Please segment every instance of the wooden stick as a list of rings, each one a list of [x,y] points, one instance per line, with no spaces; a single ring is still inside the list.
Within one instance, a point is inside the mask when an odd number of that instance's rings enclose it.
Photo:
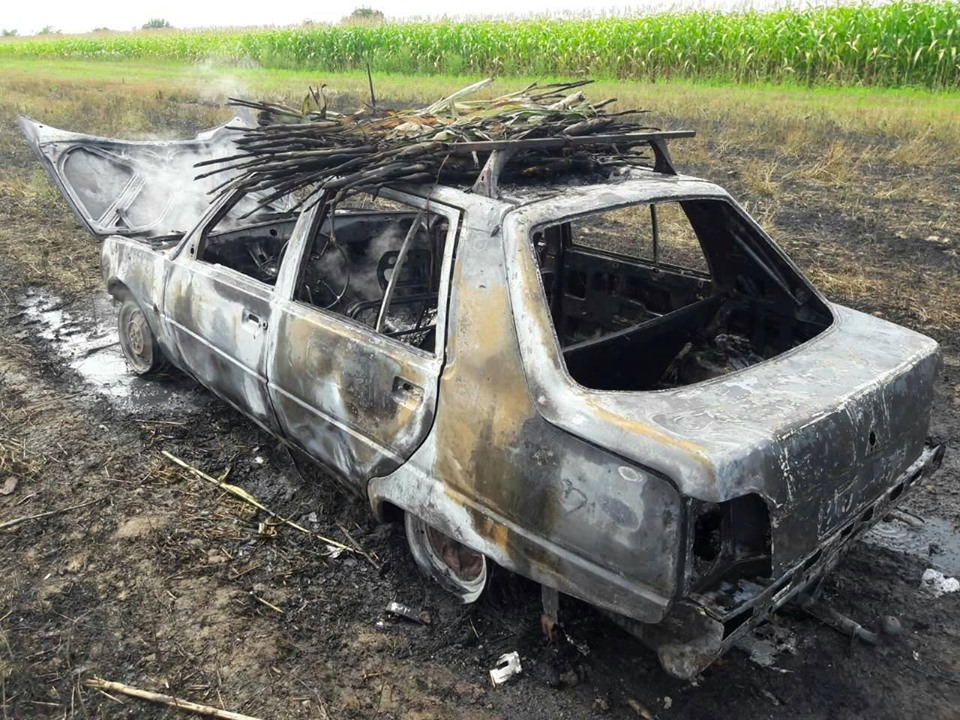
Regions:
[[[105,692],[109,691],[163,705],[191,713],[224,720],[260,720],[252,716],[219,709],[214,707],[195,703],[172,696],[151,692],[120,683],[96,678],[90,678],[83,683],[87,687]]]
[[[315,537],[328,544],[350,552],[357,552],[354,548],[311,531],[276,513],[265,506],[249,493],[239,487],[223,482],[192,466],[168,452],[164,450],[162,454],[176,464],[194,474],[198,477],[214,485],[237,498],[263,511],[283,523],[301,532]]]
[[[32,515],[24,516],[5,521],[0,524],[0,530],[4,530],[12,528],[27,521],[49,517],[65,513],[104,501],[109,496],[105,496],[100,498],[82,503],[77,505]]]
[[[280,614],[284,614],[283,610],[277,606],[258,596],[252,592],[249,592],[251,597],[258,602]]]
[[[382,569],[378,562],[367,552],[361,546],[352,536],[344,526],[338,523],[339,528],[353,545],[356,552],[357,552],[367,559],[372,566],[379,572]]]
[[[366,64],[366,68],[370,94],[370,102],[371,108],[376,109],[376,98],[374,92],[374,88],[372,78],[371,70],[369,61],[367,59]]]

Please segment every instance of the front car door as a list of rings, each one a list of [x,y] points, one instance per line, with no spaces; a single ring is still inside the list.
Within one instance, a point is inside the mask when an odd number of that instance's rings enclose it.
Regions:
[[[163,316],[175,339],[180,364],[207,387],[272,432],[279,433],[280,428],[270,403],[266,376],[270,329],[274,313],[275,289],[280,265],[296,223],[296,214],[279,212],[273,217],[244,218],[250,199],[239,194],[227,200],[191,233],[168,266],[164,293]]]
[[[449,276],[459,219],[458,210],[431,202],[427,213],[425,199],[382,192],[402,202],[386,213],[337,212],[334,233],[321,205],[311,212],[302,237],[295,237],[290,250],[298,255],[298,263],[284,280],[292,287],[274,307],[275,347],[268,370],[270,397],[286,437],[359,490],[369,478],[391,472],[411,456],[429,432],[436,409],[438,379],[442,365]],[[318,266],[327,276],[318,280],[312,274]],[[397,274],[391,294],[389,278]],[[384,295],[392,297],[384,311]]]

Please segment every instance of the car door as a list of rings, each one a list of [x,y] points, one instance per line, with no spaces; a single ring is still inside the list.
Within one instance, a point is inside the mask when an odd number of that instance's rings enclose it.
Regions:
[[[290,288],[274,307],[274,350],[270,359],[268,373],[271,399],[286,438],[361,490],[367,479],[391,472],[411,456],[430,430],[436,409],[438,382],[443,360],[443,346],[449,275],[459,218],[458,211],[431,203],[430,210],[445,218],[443,249],[437,258],[435,345],[431,350],[413,346],[343,314],[306,303]],[[291,243],[291,252],[296,253],[301,270],[310,252],[311,232],[316,232],[319,211],[314,209],[309,220],[300,224],[305,233]],[[423,199],[405,198],[413,209],[425,207]],[[285,279],[291,286],[297,283],[296,267],[291,265],[291,275]]]
[[[204,259],[211,228],[218,227],[227,212],[245,199],[238,196],[225,202],[192,232],[167,267],[162,314],[165,322],[175,338],[180,364],[208,388],[272,432],[279,435],[280,427],[270,401],[266,376],[270,328],[274,316],[275,286],[231,267]],[[245,232],[241,229],[232,231],[238,235]]]

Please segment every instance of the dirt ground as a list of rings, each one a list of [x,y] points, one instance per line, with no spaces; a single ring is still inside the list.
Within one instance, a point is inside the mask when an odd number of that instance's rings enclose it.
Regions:
[[[570,641],[548,646],[540,636],[538,588],[508,572],[496,571],[489,591],[475,606],[460,606],[417,575],[399,527],[376,525],[365,505],[318,478],[300,478],[285,451],[262,431],[183,376],[134,381],[124,374],[113,334],[113,308],[99,285],[97,246],[76,224],[16,133],[16,110],[87,131],[110,130],[100,107],[107,101],[136,130],[182,135],[222,118],[222,111],[190,95],[103,97],[96,88],[39,89],[5,88],[21,99],[0,109],[0,521],[80,505],[0,532],[0,718],[174,718],[178,712],[85,688],[84,680],[100,677],[263,718],[780,718],[960,718],[960,592],[934,599],[917,591],[924,568],[953,567],[960,512],[960,453],[949,453],[942,470],[906,503],[941,534],[935,539],[889,522],[878,542],[856,548],[826,583],[827,601],[870,627],[883,615],[898,616],[904,632],[871,649],[788,608],[767,626],[785,649],[766,667],[735,649],[691,683],[665,676],[652,654],[592,609],[565,597],[561,612]],[[832,298],[930,333],[943,344],[946,360],[931,432],[950,442],[960,435],[960,318],[957,314],[960,210],[960,152],[924,163],[869,160],[888,140],[837,132],[831,155],[818,150],[786,156],[776,142],[746,142],[743,128],[697,128],[713,135],[687,158],[675,151],[681,167],[724,184],[745,199],[802,267]],[[175,465],[164,452],[248,490],[262,502],[316,534],[285,527]],[[519,651],[524,672],[509,685],[493,690],[487,674],[502,652]],[[429,626],[391,619],[383,610],[393,599],[429,613]],[[335,552],[319,535],[364,550]],[[686,118],[663,118],[664,124],[689,124]]]

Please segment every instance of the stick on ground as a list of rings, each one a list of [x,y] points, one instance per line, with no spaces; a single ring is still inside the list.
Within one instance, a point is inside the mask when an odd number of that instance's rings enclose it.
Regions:
[[[105,692],[109,691],[178,709],[191,713],[224,720],[260,720],[254,717],[188,701],[172,696],[151,692],[117,682],[103,680],[99,678],[90,678],[83,683],[87,687]]]
[[[351,552],[357,552],[355,548],[318,534],[307,529],[269,509],[242,488],[223,482],[192,466],[168,452],[164,450],[162,454],[176,464],[192,473],[198,477],[216,486],[224,491],[261,510],[283,523],[305,534],[311,535],[332,546]]]
[[[49,517],[65,513],[91,505],[101,502],[108,498],[105,496],[100,498],[76,505],[37,514],[18,517],[0,523],[0,530],[6,530],[28,521]]]

